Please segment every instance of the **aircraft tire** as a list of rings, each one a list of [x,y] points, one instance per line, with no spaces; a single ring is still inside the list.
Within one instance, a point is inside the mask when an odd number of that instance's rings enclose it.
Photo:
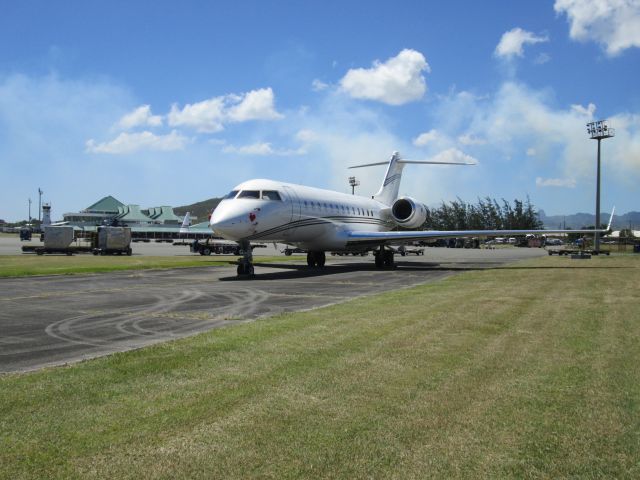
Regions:
[[[394,264],[394,254],[392,251],[388,250],[389,251],[384,251],[383,256],[383,263],[385,268],[393,268]]]
[[[252,278],[254,275],[254,266],[250,263],[240,263],[237,268],[237,276],[241,277],[245,277]]]
[[[325,252],[316,252],[316,262],[318,267],[322,268],[325,266],[326,258]]]
[[[316,264],[316,259],[315,252],[308,252],[307,255],[307,265],[310,267],[314,267]]]

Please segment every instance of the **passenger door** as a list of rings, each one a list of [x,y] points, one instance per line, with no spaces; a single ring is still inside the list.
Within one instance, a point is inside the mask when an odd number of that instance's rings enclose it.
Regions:
[[[284,191],[287,197],[286,201],[290,202],[291,208],[291,215],[289,223],[297,222],[301,217],[301,205],[300,200],[294,189],[288,186],[284,186]],[[295,228],[292,224],[291,227],[284,231],[283,238],[287,240],[292,239],[295,232]]]

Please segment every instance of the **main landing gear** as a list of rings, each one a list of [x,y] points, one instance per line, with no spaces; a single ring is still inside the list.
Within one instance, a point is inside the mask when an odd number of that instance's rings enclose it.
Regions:
[[[241,278],[254,278],[254,267],[252,261],[252,249],[250,243],[247,241],[240,241],[239,243],[241,252],[242,251],[244,257],[238,260],[237,276]]]
[[[326,256],[324,251],[309,251],[307,254],[307,263],[309,267],[314,267],[316,266],[321,268],[324,267],[326,260]]]
[[[394,252],[391,250],[385,250],[382,245],[378,250],[374,252],[376,268],[383,269],[391,269],[395,267],[394,256]]]

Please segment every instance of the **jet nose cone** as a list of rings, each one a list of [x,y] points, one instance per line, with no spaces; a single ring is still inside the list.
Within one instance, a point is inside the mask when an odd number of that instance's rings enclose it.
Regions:
[[[216,209],[213,213],[210,220],[210,228],[217,234],[227,239],[236,240],[246,237],[248,233],[249,222],[245,219],[246,215],[240,214],[229,209],[222,209]]]

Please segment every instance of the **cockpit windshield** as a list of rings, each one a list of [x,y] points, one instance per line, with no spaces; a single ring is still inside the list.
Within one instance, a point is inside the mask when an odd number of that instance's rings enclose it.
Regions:
[[[282,198],[278,191],[272,190],[243,190],[238,193],[238,191],[234,191],[229,194],[225,199],[237,198],[238,199],[259,199],[273,201],[282,201]]]
[[[239,191],[237,190],[233,190],[223,198],[223,200],[230,199],[231,199],[235,198]]]
[[[237,197],[238,199],[243,198],[259,199],[260,197],[260,192],[256,190],[242,190],[238,196]]]
[[[281,197],[277,191],[273,191],[265,190],[263,191],[262,192],[262,199],[265,200],[272,200],[281,201]]]

